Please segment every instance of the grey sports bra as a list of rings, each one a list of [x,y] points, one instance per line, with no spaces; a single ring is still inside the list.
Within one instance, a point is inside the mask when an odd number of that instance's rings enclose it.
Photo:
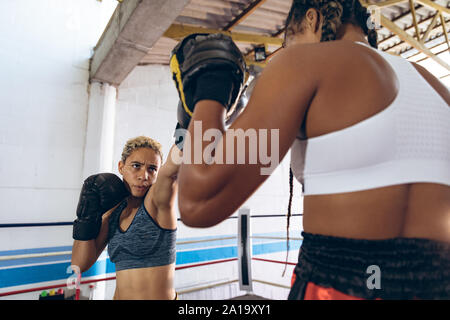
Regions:
[[[144,203],[142,203],[128,229],[125,231],[120,230],[120,216],[127,204],[126,198],[113,212],[110,218],[109,224],[108,245],[108,252],[110,259],[116,265],[116,271],[128,269],[161,266],[171,264],[175,262],[176,254],[176,229],[165,229],[159,226],[157,222],[152,218],[145,208]]]

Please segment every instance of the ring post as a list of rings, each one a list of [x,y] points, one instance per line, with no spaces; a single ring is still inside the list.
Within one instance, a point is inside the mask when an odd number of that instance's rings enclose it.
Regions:
[[[238,212],[238,249],[239,283],[240,290],[252,292],[251,260],[251,256],[252,254],[251,250],[250,227],[250,208],[241,208]]]

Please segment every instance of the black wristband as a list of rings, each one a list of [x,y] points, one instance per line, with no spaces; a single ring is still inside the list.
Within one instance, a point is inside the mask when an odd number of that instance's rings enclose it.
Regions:
[[[202,100],[213,100],[221,103],[228,111],[231,107],[232,94],[234,87],[234,79],[229,70],[213,70],[202,73],[196,80],[196,87],[194,96],[193,101],[193,107],[198,102]]]
[[[73,228],[73,239],[76,240],[87,241],[89,240],[96,239],[100,231],[101,227],[102,220],[93,221],[91,220],[83,220],[77,219],[74,221]]]

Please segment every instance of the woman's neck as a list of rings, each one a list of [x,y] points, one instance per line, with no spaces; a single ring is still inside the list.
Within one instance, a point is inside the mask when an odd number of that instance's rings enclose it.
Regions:
[[[345,23],[347,24],[342,25],[338,30],[336,38],[339,40],[346,40],[355,42],[357,41],[369,44],[363,31],[361,28],[350,23]]]
[[[144,198],[139,198],[131,196],[130,195],[127,199],[127,207],[130,208],[136,208],[140,206],[141,205]]]

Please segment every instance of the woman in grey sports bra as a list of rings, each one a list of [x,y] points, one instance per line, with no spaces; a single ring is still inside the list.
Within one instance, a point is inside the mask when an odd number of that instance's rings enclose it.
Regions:
[[[173,284],[175,270],[177,217],[174,208],[174,201],[177,189],[176,177],[179,166],[173,163],[170,154],[162,167],[161,165],[163,157],[160,144],[151,138],[141,136],[128,140],[123,150],[118,168],[129,195],[114,207],[103,214],[101,229],[96,239],[92,241],[75,241],[72,260],[72,264],[80,266],[81,271],[87,270],[96,260],[107,245],[110,259],[116,266],[116,287],[114,299],[128,300],[145,299],[172,300],[177,297]],[[178,151],[177,147],[173,146],[169,153]],[[94,250],[86,247],[95,246]]]
[[[223,127],[224,109],[220,99],[198,100],[190,122],[202,121],[203,128],[218,128],[222,131],[221,156],[227,159],[227,164],[181,164],[179,178],[179,208],[182,221],[189,226],[205,227],[217,224],[235,212],[269,177],[259,173],[267,165],[259,157],[256,164],[228,163],[228,131],[264,130],[266,137],[259,135],[259,144],[272,143],[266,129],[278,130],[277,159],[283,159],[290,149],[294,157],[302,157],[301,151],[290,148],[300,135],[306,141],[305,190],[303,201],[303,240],[288,299],[450,299],[450,162],[448,125],[450,121],[450,95],[448,89],[423,68],[398,57],[389,57],[367,46],[376,44],[376,34],[367,29],[369,16],[358,0],[294,0],[286,24],[286,47],[274,56],[261,74],[246,108],[228,129]],[[246,144],[245,159],[250,158],[253,149]],[[227,75],[217,70],[216,78]],[[394,111],[381,112],[392,105]]]

